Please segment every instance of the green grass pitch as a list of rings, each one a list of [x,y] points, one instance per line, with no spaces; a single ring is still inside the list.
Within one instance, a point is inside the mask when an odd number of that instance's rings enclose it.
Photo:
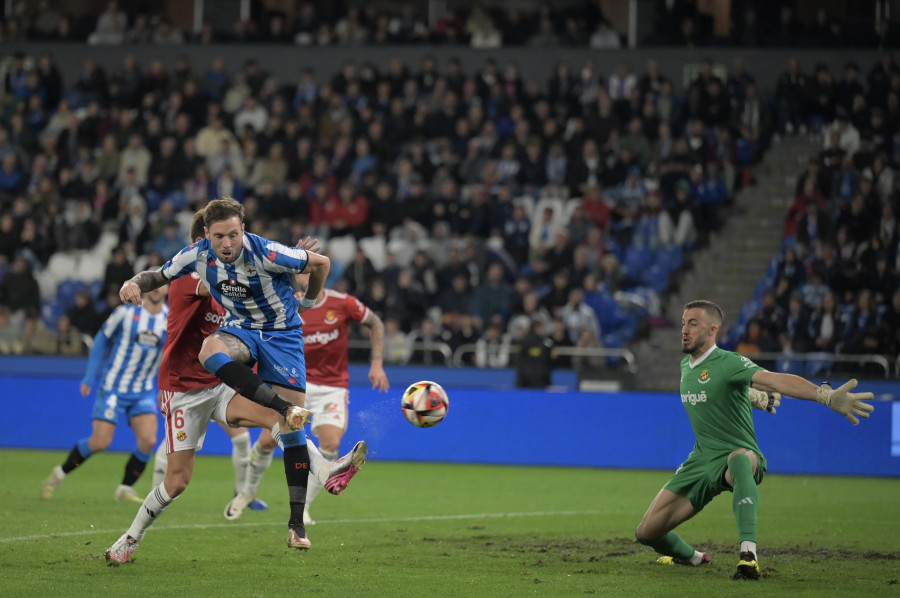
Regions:
[[[39,486],[52,467],[64,458],[64,452],[0,450],[0,593],[4,596],[282,596],[445,596],[449,597],[622,595],[629,596],[900,596],[900,480],[768,475],[760,490],[760,561],[764,577],[760,582],[736,582],[729,579],[738,557],[730,494],[721,496],[679,530],[688,542],[712,555],[712,565],[701,569],[657,566],[652,551],[633,542],[633,529],[669,473],[640,471],[390,463],[371,460],[340,498],[322,494],[312,509],[319,524],[308,529],[313,549],[302,554],[285,547],[287,499],[278,459],[264,480],[259,496],[270,504],[269,512],[247,511],[237,523],[221,517],[234,480],[229,458],[199,456],[192,484],[148,533],[132,563],[114,569],[106,565],[101,554],[129,526],[138,505],[112,502],[125,462],[125,454],[98,454],[72,475],[50,502],[38,499]],[[150,489],[149,474],[136,485],[141,495]]]

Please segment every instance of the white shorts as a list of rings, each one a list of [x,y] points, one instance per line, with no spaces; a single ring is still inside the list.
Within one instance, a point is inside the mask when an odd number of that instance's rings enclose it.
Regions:
[[[346,426],[348,410],[348,390],[344,388],[314,384],[307,382],[305,408],[312,412],[311,423],[311,429],[314,434],[316,429],[322,425],[329,425],[337,427],[343,430]]]
[[[233,389],[223,383],[218,385],[184,392],[162,391],[160,410],[165,419],[165,437],[167,454],[192,449],[201,450],[209,421],[213,420],[227,426],[226,412],[229,403],[236,394]]]

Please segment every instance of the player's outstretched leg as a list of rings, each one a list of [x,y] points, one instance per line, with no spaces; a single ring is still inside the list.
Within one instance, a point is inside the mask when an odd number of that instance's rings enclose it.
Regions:
[[[310,514],[310,508],[312,503],[320,491],[324,488],[326,483],[330,477],[323,480],[317,475],[310,475],[308,480],[307,497],[303,516],[305,525],[316,525]],[[337,451],[333,452],[327,451],[319,447],[319,451],[322,458],[321,467],[328,470],[330,476],[333,466],[337,461],[339,456]],[[308,442],[308,448],[314,445]],[[311,467],[313,460],[311,452]]]
[[[215,353],[203,359],[204,352],[200,351],[204,368],[226,384],[252,401],[265,407],[271,408],[283,416],[287,421],[292,430],[297,430],[303,427],[308,421],[310,413],[306,410],[296,406],[279,395],[245,364],[237,361],[233,361],[229,355],[221,352]]]
[[[365,441],[358,441],[352,450],[332,464],[329,477],[325,483],[325,487],[328,492],[332,494],[339,495],[345,491],[351,480],[365,463],[367,456],[367,445]]]

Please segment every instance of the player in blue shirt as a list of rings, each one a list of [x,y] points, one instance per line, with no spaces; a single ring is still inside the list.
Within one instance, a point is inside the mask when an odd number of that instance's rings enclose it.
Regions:
[[[297,302],[290,282],[294,274],[309,272],[309,297],[316,297],[322,289],[330,267],[328,258],[297,247],[291,247],[245,232],[243,206],[231,198],[213,200],[203,209],[206,238],[185,248],[158,270],[142,272],[124,284],[119,293],[124,303],[140,304],[141,295],[178,277],[196,271],[210,293],[230,313],[226,323],[204,341],[199,357],[205,368],[237,392],[253,401],[278,411],[285,420],[281,437],[291,513],[289,521],[288,547],[307,550],[310,546],[302,521],[309,470],[309,457],[303,427],[310,417],[304,408],[306,386],[301,321],[298,314],[314,305],[314,300]],[[258,364],[258,375],[251,370],[253,363]]]
[[[144,500],[136,495],[133,485],[144,471],[156,443],[158,425],[157,416],[157,376],[167,332],[168,308],[165,304],[166,286],[147,293],[145,303],[141,306],[122,305],[115,309],[95,337],[87,369],[80,388],[82,396],[86,397],[90,394],[102,364],[100,383],[93,410],[93,429],[91,435],[78,441],[62,465],[55,467],[41,487],[41,498],[49,499],[71,471],[80,465],[93,454],[104,451],[111,443],[119,417],[125,415],[137,438],[137,448],[131,455],[125,469],[124,477],[114,496],[116,501],[127,500],[140,503]]]

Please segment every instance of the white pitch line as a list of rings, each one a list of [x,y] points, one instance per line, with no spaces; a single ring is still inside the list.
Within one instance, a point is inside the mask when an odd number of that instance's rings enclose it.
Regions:
[[[316,524],[353,524],[419,522],[450,520],[514,518],[531,517],[597,515],[610,513],[602,510],[590,510],[588,511],[554,511],[532,512],[488,513],[464,514],[416,517],[380,518],[370,518],[327,520],[321,520]],[[97,529],[11,537],[0,537],[0,544],[5,543],[88,535],[122,533],[122,528],[101,530]],[[152,526],[150,530],[169,530],[206,529],[284,525],[284,521],[276,522],[212,523],[214,524],[164,525]]]

